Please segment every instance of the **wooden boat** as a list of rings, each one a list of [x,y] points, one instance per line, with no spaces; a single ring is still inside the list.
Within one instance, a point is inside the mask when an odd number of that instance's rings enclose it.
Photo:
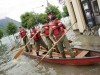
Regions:
[[[73,51],[75,55],[75,58],[71,58],[70,55],[69,55],[67,50],[65,48],[64,50],[66,55],[66,59],[62,58],[60,54],[56,52],[55,48],[52,53],[53,54],[53,58],[49,58],[48,55],[42,60],[44,61],[54,63],[64,64],[77,65],[89,65],[94,64],[100,62],[100,51],[96,50],[92,50],[77,48],[72,48]],[[40,53],[42,56],[37,56],[35,52],[35,47],[33,47],[33,49],[32,53],[29,53],[24,51],[24,53],[27,57],[28,56],[32,58],[35,58],[39,60],[43,58],[41,57],[45,56],[42,54],[45,50],[46,52],[45,48],[42,48],[41,46]]]

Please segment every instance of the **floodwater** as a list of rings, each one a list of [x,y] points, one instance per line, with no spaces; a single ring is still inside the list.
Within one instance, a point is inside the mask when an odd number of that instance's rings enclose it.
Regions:
[[[32,59],[23,55],[23,54],[17,59],[13,59],[13,57],[17,52],[21,48],[16,48],[15,50],[11,51],[10,50],[11,47],[15,45],[14,41],[12,42],[7,38],[9,37],[6,37],[2,39],[3,46],[0,46],[0,75],[100,75],[100,63],[88,66],[78,66],[64,65],[51,63],[45,62],[40,63],[36,68],[35,66],[39,61],[35,59]],[[69,39],[73,41],[71,45],[72,47],[85,48],[89,49],[100,50],[100,41],[99,43],[100,39],[99,36],[91,36],[79,35],[81,34],[77,31],[70,30],[66,35],[67,35],[68,39]]]

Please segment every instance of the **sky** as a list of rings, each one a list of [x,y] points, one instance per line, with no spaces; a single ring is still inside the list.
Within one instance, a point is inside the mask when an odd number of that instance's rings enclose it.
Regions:
[[[46,0],[0,0],[0,19],[2,19],[6,17],[8,17],[18,21],[20,21],[20,15],[28,11],[29,12],[33,11],[37,13],[43,13],[45,9],[45,8],[47,5],[47,4]],[[59,7],[60,11],[64,11],[62,10],[62,6],[63,5],[59,4],[58,0],[49,0],[47,1],[51,4]],[[43,7],[40,6],[44,5],[43,6]]]

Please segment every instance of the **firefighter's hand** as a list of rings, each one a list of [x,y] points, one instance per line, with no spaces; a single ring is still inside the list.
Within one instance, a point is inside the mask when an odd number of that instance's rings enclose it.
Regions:
[[[57,42],[53,42],[54,45],[57,45]]]
[[[37,33],[41,32],[39,31],[38,29]]]
[[[67,26],[66,28],[67,32],[69,29]]]
[[[42,36],[44,36],[44,34],[39,34]]]
[[[47,36],[44,34],[39,34],[42,36]]]

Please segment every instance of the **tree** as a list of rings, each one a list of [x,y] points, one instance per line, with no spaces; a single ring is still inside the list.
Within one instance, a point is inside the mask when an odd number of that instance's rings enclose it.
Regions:
[[[43,25],[44,21],[48,20],[47,15],[42,13],[38,15],[38,19],[39,23],[42,23]]]
[[[6,33],[9,35],[13,35],[14,36],[14,40],[15,38],[14,34],[17,32],[17,25],[14,23],[10,21],[10,23],[9,21],[6,27]],[[15,40],[15,41],[16,41],[17,40]]]
[[[29,29],[36,24],[35,18],[35,14],[34,14],[31,12],[27,12],[25,13],[20,16],[21,20],[21,26],[25,28]]]
[[[63,15],[64,17],[69,16],[68,10],[65,4],[63,7],[63,12],[64,10]]]
[[[51,5],[50,2],[48,8],[47,6],[45,12],[48,13],[49,12],[53,12],[53,13],[59,20],[61,18],[61,14],[57,6]]]
[[[0,28],[0,40],[3,36],[3,32]]]
[[[0,44],[2,45],[1,39],[3,36],[3,32],[0,28]]]
[[[15,34],[17,31],[17,25],[16,24],[12,22],[8,22],[8,23],[6,27],[6,33],[9,35]]]

